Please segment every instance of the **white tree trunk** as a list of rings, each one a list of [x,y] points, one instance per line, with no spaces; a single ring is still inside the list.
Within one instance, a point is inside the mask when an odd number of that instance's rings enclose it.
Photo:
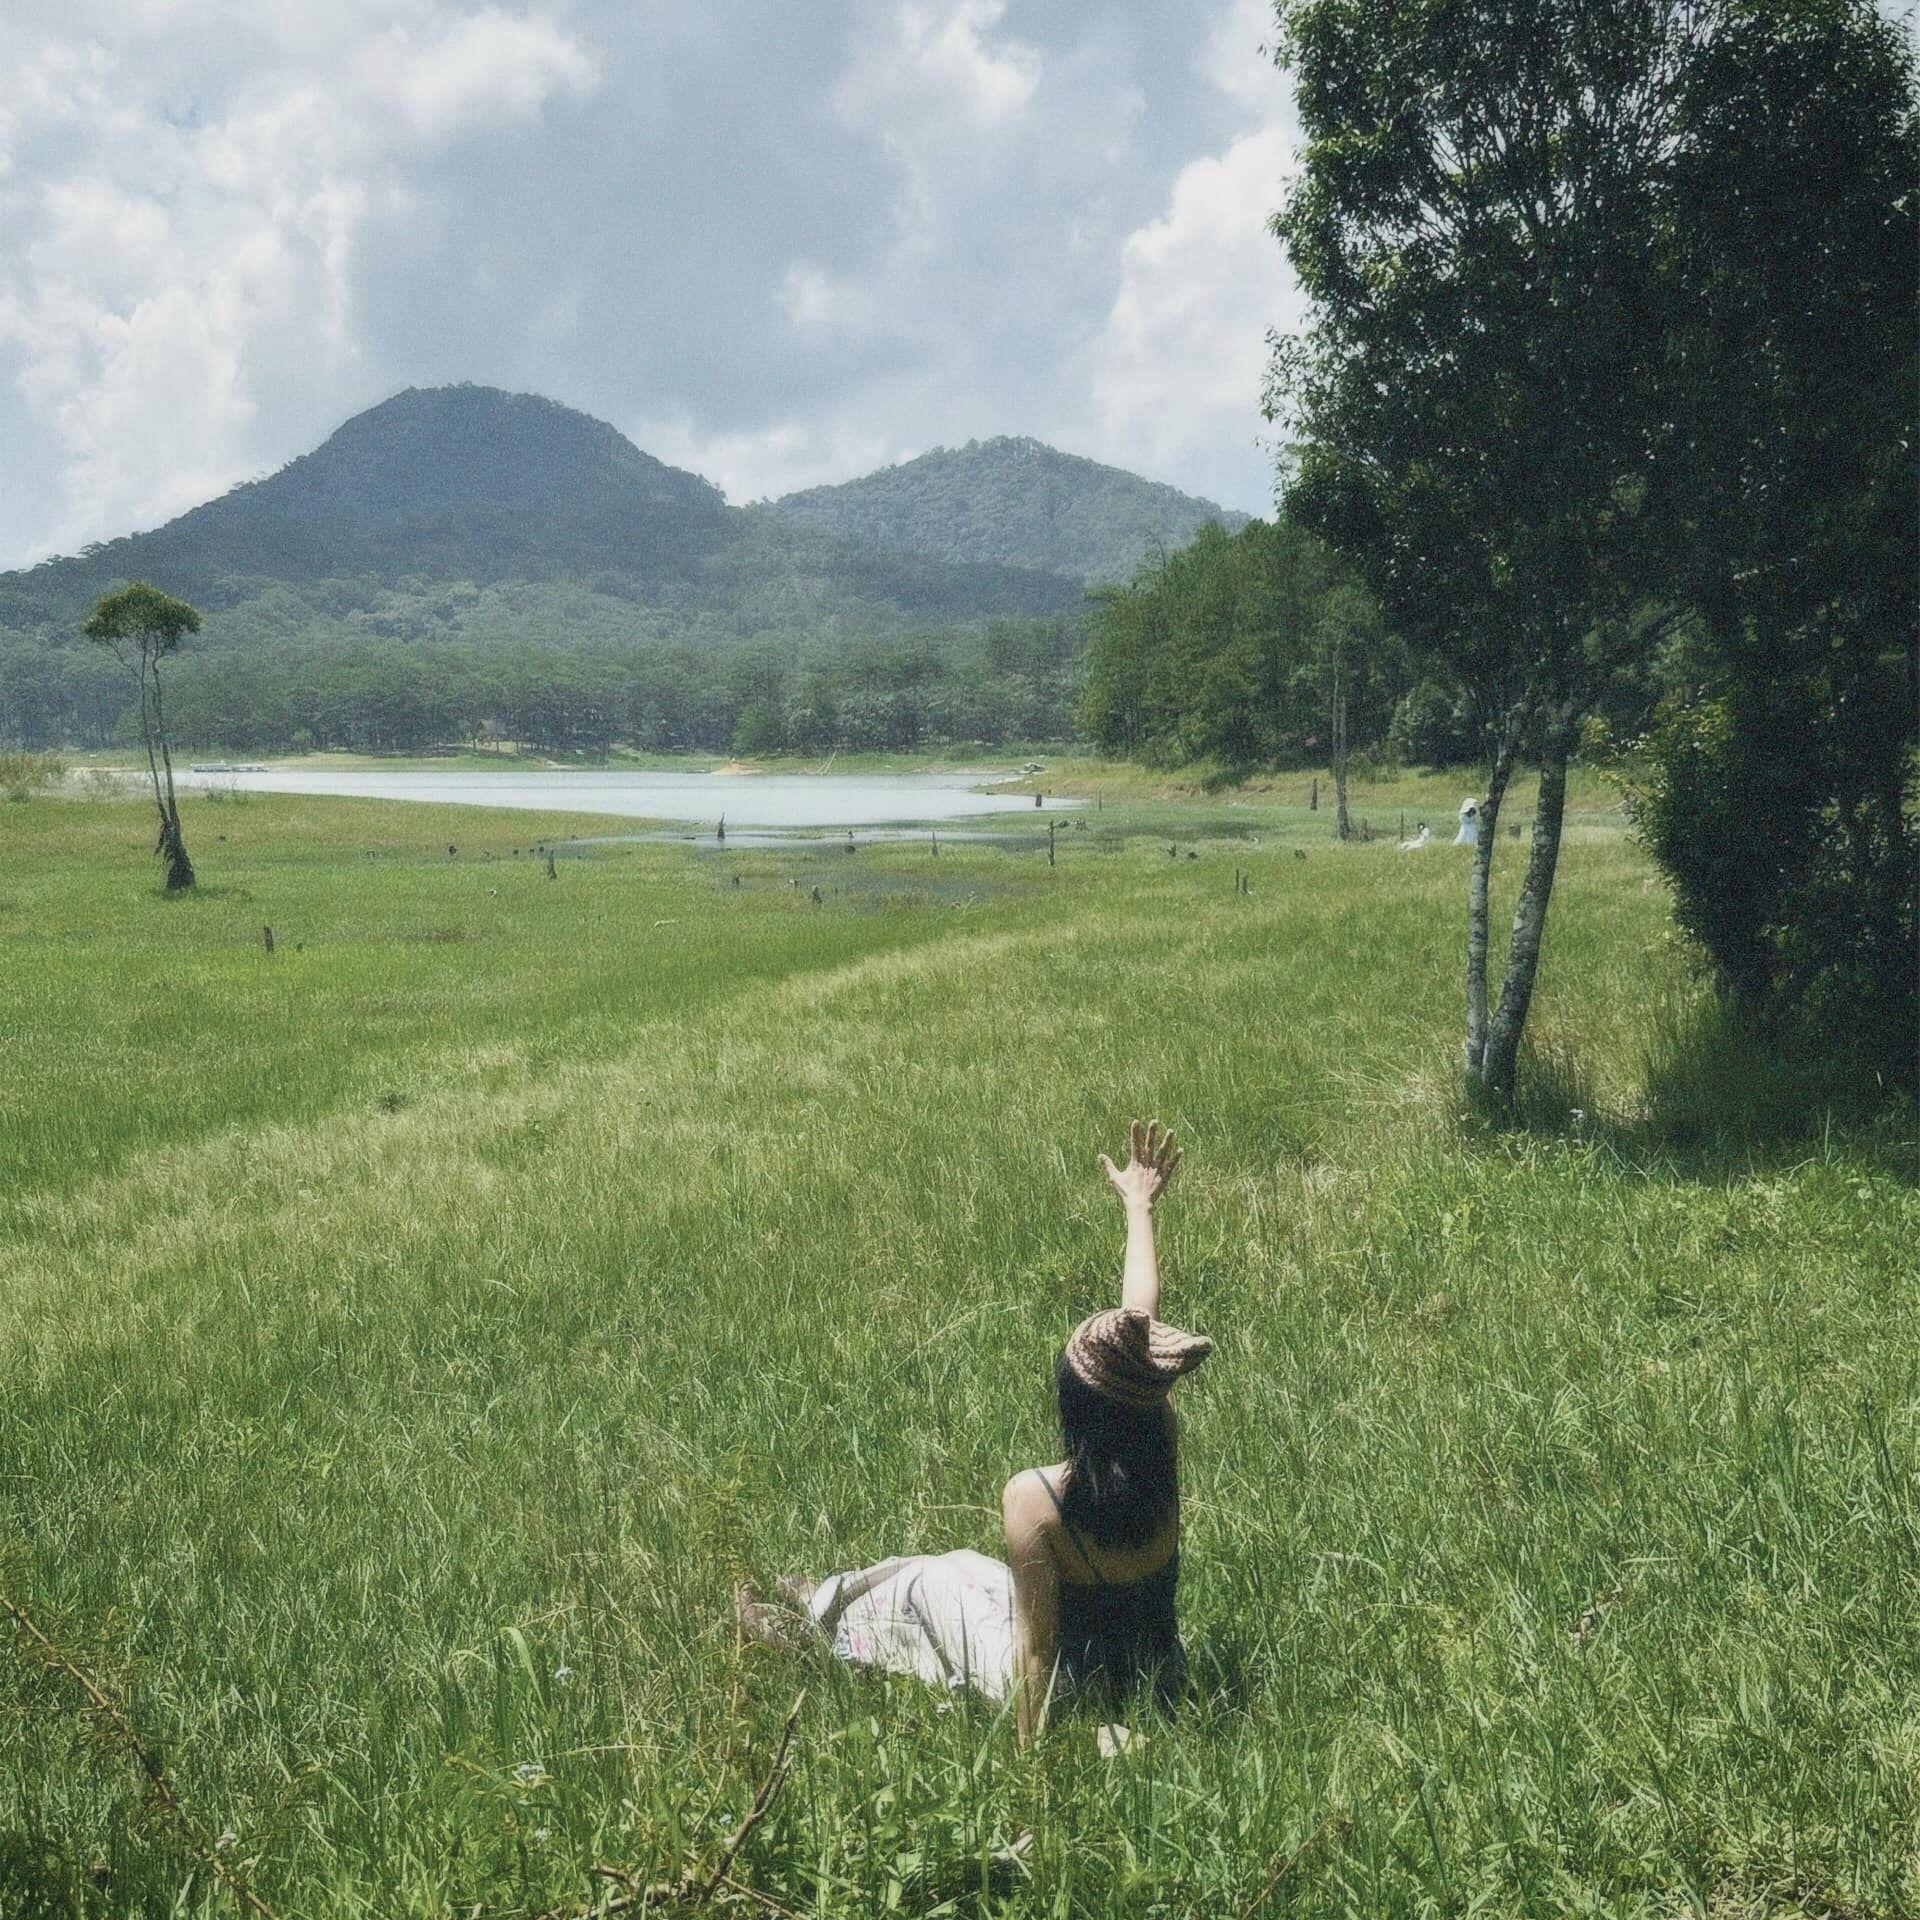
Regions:
[[[1550,730],[1542,762],[1539,797],[1529,862],[1516,910],[1506,969],[1499,1000],[1486,1031],[1480,1078],[1487,1091],[1507,1099],[1513,1092],[1519,1048],[1532,997],[1561,838],[1571,729],[1563,719]]]
[[[1487,1037],[1487,977],[1490,883],[1499,813],[1515,760],[1510,740],[1504,737],[1496,744],[1489,770],[1489,786],[1481,807],[1481,831],[1470,869],[1466,973],[1466,1032],[1463,1050],[1465,1070],[1470,1081],[1477,1082],[1482,1077]]]

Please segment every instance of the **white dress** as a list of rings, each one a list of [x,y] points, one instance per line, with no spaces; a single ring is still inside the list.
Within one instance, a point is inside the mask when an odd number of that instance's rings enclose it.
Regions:
[[[842,1660],[914,1675],[959,1691],[970,1687],[997,1702],[1011,1691],[1015,1668],[1013,1580],[1006,1564],[970,1549],[939,1554],[899,1556],[868,1568],[832,1575],[817,1588],[809,1603],[809,1614]]]

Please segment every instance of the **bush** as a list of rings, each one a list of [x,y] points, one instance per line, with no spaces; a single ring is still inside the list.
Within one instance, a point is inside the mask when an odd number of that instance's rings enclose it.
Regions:
[[[65,776],[66,764],[58,755],[50,752],[0,751],[0,792],[8,801],[23,802],[34,793],[58,784]]]
[[[1481,730],[1471,702],[1465,694],[1428,679],[1417,684],[1396,704],[1386,737],[1387,750],[1397,764],[1438,768],[1475,762],[1481,755]]]
[[[1916,838],[1901,775],[1908,765],[1895,740],[1875,741],[1844,704],[1824,702],[1810,675],[1774,684],[1764,704],[1734,693],[1666,706],[1649,736],[1629,789],[1629,813],[1642,840],[1674,884],[1676,918],[1704,955],[1722,997],[1744,1022],[1777,1032],[1786,1027],[1877,1050],[1884,1070],[1902,1085],[1914,1083],[1915,1008],[1920,1007],[1920,958],[1916,949]]]

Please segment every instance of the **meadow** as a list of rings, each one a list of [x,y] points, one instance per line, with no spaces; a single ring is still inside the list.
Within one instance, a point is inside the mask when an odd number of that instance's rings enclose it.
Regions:
[[[201,1838],[185,1833],[74,1676],[0,1622],[0,1916],[210,1915],[238,1910],[207,1852],[281,1917],[586,1914],[640,1886],[715,1860],[764,1778],[797,1695],[789,1774],[705,1910],[807,1916],[1891,1916],[1920,1912],[1920,1209],[1911,1118],[1716,1034],[1653,871],[1592,779],[1576,789],[1519,1115],[1501,1122],[1462,1109],[1456,1079],[1464,854],[1334,845],[1291,781],[1229,795],[1116,773],[1096,814],[1030,843],[738,851],[605,844],[547,865],[527,850],[601,823],[343,800],[188,799],[197,891],[162,894],[148,807],[99,794],[0,803],[0,1589],[128,1716]],[[998,1488],[1013,1467],[1051,1458],[1050,1360],[1074,1320],[1116,1297],[1121,1224],[1094,1163],[1136,1113],[1174,1124],[1188,1155],[1162,1216],[1168,1315],[1219,1343],[1184,1397],[1183,1616],[1199,1697],[1112,1759],[1074,1717],[1024,1752],[992,1708],[739,1641],[732,1586],[950,1544],[998,1550]],[[1452,817],[1448,779],[1361,792],[1357,814]]]

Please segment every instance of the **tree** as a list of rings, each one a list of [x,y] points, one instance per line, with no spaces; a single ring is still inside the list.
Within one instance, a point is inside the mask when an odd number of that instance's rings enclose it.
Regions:
[[[1277,344],[1268,404],[1298,442],[1287,508],[1357,564],[1399,632],[1436,675],[1462,687],[1491,725],[1488,785],[1469,886],[1464,1059],[1469,1083],[1503,1098],[1511,1094],[1558,864],[1567,764],[1579,724],[1617,650],[1646,636],[1630,619],[1643,527],[1648,437],[1636,369],[1658,352],[1669,322],[1653,262],[1662,179],[1677,150],[1676,80],[1712,30],[1708,0],[1428,0],[1363,8],[1344,0],[1280,0],[1281,58],[1294,69],[1305,147],[1299,176],[1275,222],[1313,309],[1307,333]],[[1488,899],[1500,804],[1522,753],[1542,769],[1535,831],[1497,1004],[1487,1010]]]
[[[193,887],[196,877],[184,841],[177,804],[162,696],[161,664],[186,635],[199,632],[201,617],[191,605],[169,596],[141,581],[101,598],[83,629],[89,639],[106,646],[138,678],[140,724],[160,823],[156,851],[166,862],[166,888],[170,892]]]
[[[1312,658],[1309,673],[1325,702],[1329,726],[1329,768],[1334,781],[1336,804],[1335,837],[1343,842],[1352,836],[1347,794],[1351,723],[1357,692],[1365,690],[1370,665],[1377,671],[1388,643],[1374,602],[1356,586],[1347,583],[1334,589],[1326,598],[1311,638]]]
[[[1727,7],[1721,30],[1688,71],[1675,108],[1688,134],[1671,176],[1660,264],[1685,299],[1666,365],[1678,370],[1657,410],[1648,522],[1662,537],[1648,591],[1683,609],[1689,629],[1678,680],[1649,732],[1631,800],[1640,834],[1674,883],[1678,917],[1706,954],[1721,994],[1744,1019],[1812,1021],[1884,1047],[1899,1074],[1913,1077],[1917,843],[1907,797],[1920,731],[1916,726],[1912,534],[1915,506],[1916,287],[1920,287],[1920,139],[1911,41],[1868,0]]]
[[[1183,762],[1209,758],[1234,771],[1301,760],[1322,750],[1329,717],[1339,718],[1356,743],[1380,739],[1398,691],[1399,652],[1370,601],[1321,541],[1283,519],[1251,522],[1234,536],[1208,526],[1188,547],[1145,563],[1130,585],[1094,595],[1079,719],[1101,751]]]

